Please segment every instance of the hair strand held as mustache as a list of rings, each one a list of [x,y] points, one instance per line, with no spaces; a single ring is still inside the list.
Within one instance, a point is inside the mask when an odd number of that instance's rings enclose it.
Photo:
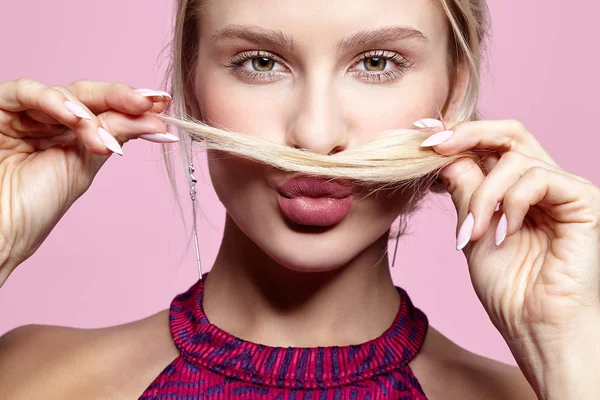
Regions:
[[[397,189],[407,185],[414,186],[416,182],[426,180],[430,186],[435,180],[440,170],[460,158],[469,157],[479,165],[481,161],[475,151],[467,151],[451,156],[444,156],[427,147],[420,147],[421,143],[434,132],[429,129],[401,129],[382,132],[364,142],[333,155],[325,155],[278,144],[255,136],[216,128],[189,117],[176,118],[164,115],[157,115],[166,123],[178,129],[180,133],[187,132],[195,142],[199,142],[205,148],[227,152],[283,170],[321,177],[346,179],[360,185]]]

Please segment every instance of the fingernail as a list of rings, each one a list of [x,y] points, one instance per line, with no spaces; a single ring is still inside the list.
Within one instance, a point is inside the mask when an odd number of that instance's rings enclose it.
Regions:
[[[172,100],[172,96],[167,92],[163,91],[156,91],[159,93],[165,97],[166,97],[170,100]]]
[[[507,232],[507,218],[505,213],[503,213],[499,221],[496,231],[495,238],[495,242],[496,246],[499,246],[504,240],[506,236]]]
[[[457,243],[456,247],[457,251],[462,250],[468,243],[470,239],[473,230],[474,224],[474,217],[472,213],[469,213],[462,224],[459,230],[457,237]]]
[[[498,202],[496,207],[494,211],[495,212],[500,210],[501,202]]]
[[[163,101],[164,93],[166,93],[167,92],[156,91],[156,90],[141,88],[143,89],[137,89],[134,91],[142,96],[149,98],[154,102],[156,102]]]
[[[439,120],[430,118],[426,118],[420,120],[413,123],[413,127],[414,126],[418,128],[435,128],[444,127],[443,123]]]
[[[99,135],[102,141],[107,148],[115,153],[120,155],[123,156],[123,152],[121,147],[115,138],[107,131],[101,127],[99,127],[98,130]]]
[[[426,139],[420,146],[421,147],[428,147],[437,145],[447,140],[453,135],[453,131],[449,130],[445,130],[447,131],[442,131],[434,134]]]
[[[180,139],[176,136],[169,133],[158,133],[156,134],[144,134],[137,136],[140,138],[151,142],[160,143],[174,143],[180,141]]]
[[[79,105],[70,101],[65,101],[64,103],[65,107],[75,115],[80,118],[88,120],[91,120],[91,118],[87,112]]]

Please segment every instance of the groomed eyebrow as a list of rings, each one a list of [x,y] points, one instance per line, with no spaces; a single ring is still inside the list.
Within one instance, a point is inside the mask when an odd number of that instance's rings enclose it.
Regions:
[[[426,44],[429,40],[422,32],[414,28],[406,26],[389,26],[370,30],[363,30],[340,41],[337,45],[337,50],[343,52],[358,47],[372,47],[385,42],[410,39]],[[229,25],[216,31],[212,36],[210,42],[217,42],[222,39],[240,39],[260,45],[268,44],[277,47],[293,51],[296,45],[294,39],[279,30],[272,30],[257,26],[241,25]]]
[[[295,48],[295,43],[293,39],[279,30],[271,30],[256,26],[240,25],[229,25],[216,31],[212,36],[210,40],[212,42],[218,42],[219,40],[228,38],[235,39],[242,39],[257,44],[269,44],[281,48],[287,49],[291,51]]]
[[[369,30],[364,30],[342,40],[337,46],[338,50],[342,52],[350,50],[357,47],[375,47],[379,44],[394,41],[411,39],[424,44],[428,44],[428,38],[420,31],[414,28],[406,26],[390,26]]]

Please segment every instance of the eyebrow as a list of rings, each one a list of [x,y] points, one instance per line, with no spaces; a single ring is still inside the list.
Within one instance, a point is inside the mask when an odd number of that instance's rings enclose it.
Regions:
[[[218,42],[219,40],[228,38],[235,39],[242,39],[257,44],[262,44],[266,43],[281,48],[285,48],[291,50],[295,49],[295,43],[293,39],[279,30],[273,30],[255,26],[239,25],[229,25],[224,28],[217,30],[212,36],[210,40],[212,42]]]
[[[358,47],[369,47],[376,46],[381,43],[394,41],[411,39],[424,44],[428,43],[428,38],[420,31],[414,28],[406,26],[389,26],[371,30],[364,30],[342,40],[337,46],[338,50],[343,52]]]
[[[358,47],[366,47],[375,46],[381,43],[399,40],[411,39],[426,44],[429,40],[422,32],[414,28],[406,26],[389,26],[370,30],[364,30],[345,38],[337,44],[338,51],[343,52]],[[276,47],[283,48],[293,51],[296,45],[295,41],[288,35],[279,30],[272,30],[257,26],[239,25],[230,25],[218,30],[213,34],[210,40],[212,42],[217,42],[222,39],[240,39],[257,44],[268,44]]]

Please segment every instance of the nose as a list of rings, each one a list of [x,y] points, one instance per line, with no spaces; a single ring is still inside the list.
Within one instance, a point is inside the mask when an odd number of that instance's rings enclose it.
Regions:
[[[317,153],[329,155],[342,151],[348,146],[348,123],[343,114],[343,107],[336,92],[333,80],[325,74],[318,76],[307,77],[303,83],[298,83],[296,95],[286,131],[286,144],[291,147],[298,148]]]

